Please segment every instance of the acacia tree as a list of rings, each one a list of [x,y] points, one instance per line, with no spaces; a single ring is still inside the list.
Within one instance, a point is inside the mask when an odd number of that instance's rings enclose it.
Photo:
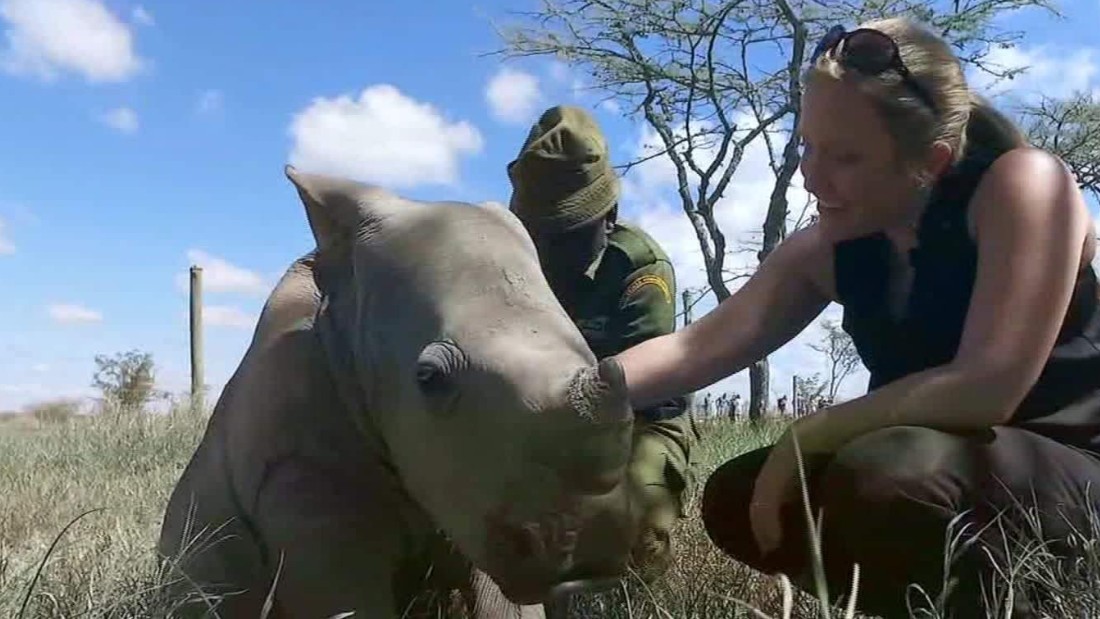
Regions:
[[[515,12],[519,22],[498,29],[504,47],[494,53],[505,58],[544,57],[561,60],[586,75],[591,88],[617,103],[627,118],[643,121],[659,137],[660,147],[620,166],[624,173],[643,161],[664,157],[675,169],[678,200],[697,237],[706,270],[707,289],[719,303],[730,295],[729,283],[748,274],[727,269],[728,241],[715,217],[715,209],[731,183],[748,146],[757,139],[765,142],[774,183],[758,240],[752,241],[759,265],[788,233],[790,214],[788,192],[800,162],[799,140],[792,128],[800,121],[800,73],[816,40],[834,23],[853,24],[875,17],[907,13],[930,25],[953,45],[963,62],[998,77],[1012,77],[1019,70],[999,68],[986,61],[994,46],[1008,46],[1022,38],[1022,32],[1004,30],[997,19],[1006,12],[1028,8],[1058,13],[1046,0],[959,0],[932,2],[909,0],[730,0],[542,0],[539,10]],[[749,417],[756,419],[764,412],[769,385],[767,358],[750,365]],[[1033,124],[1039,135],[1049,135],[1052,123],[1037,116]],[[1076,158],[1095,176],[1096,156]],[[1095,136],[1086,139],[1083,152],[1100,153]],[[1096,103],[1088,99],[1084,109],[1096,110]],[[804,204],[797,223],[806,221]]]
[[[861,360],[853,341],[850,336],[836,321],[826,320],[821,323],[824,333],[819,341],[807,344],[812,349],[826,356],[828,367],[828,382],[822,382],[822,391],[826,393],[830,401],[835,399],[840,387],[848,376],[860,366]]]
[[[813,405],[825,390],[827,386],[825,382],[821,377],[819,373],[814,373],[809,376],[794,376],[795,392],[793,406],[793,411],[795,416],[802,416],[813,411]]]
[[[155,365],[151,353],[133,350],[109,356],[105,355],[96,355],[94,361],[96,368],[91,384],[102,392],[104,403],[120,412],[131,413],[137,412],[157,394],[155,388]]]
[[[1030,142],[1034,145],[1057,153],[1075,174],[1078,185],[1100,200],[1100,103],[1092,93],[1075,93],[1065,100],[1042,96],[1038,102],[1030,105],[1022,106],[1019,112]]]

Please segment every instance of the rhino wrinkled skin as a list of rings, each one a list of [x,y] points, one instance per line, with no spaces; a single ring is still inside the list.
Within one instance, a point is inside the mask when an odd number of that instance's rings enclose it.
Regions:
[[[353,610],[356,617],[396,617],[424,586],[423,558],[441,530],[462,558],[477,569],[469,582],[484,616],[541,616],[541,606],[557,583],[622,576],[638,529],[625,477],[633,424],[621,371],[597,361],[543,279],[533,245],[519,222],[506,210],[461,203],[411,201],[350,180],[300,172],[289,165],[285,170],[304,205],[318,249],[292,263],[265,304],[249,348],[218,401],[202,439],[170,495],[158,549],[176,565],[179,587],[228,595],[216,605],[221,617],[257,617],[274,582],[274,617],[328,617]],[[216,600],[196,604],[201,612]]]

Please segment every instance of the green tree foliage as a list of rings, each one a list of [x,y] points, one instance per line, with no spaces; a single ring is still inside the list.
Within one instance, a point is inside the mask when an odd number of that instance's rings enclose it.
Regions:
[[[151,353],[134,350],[109,356],[97,355],[94,360],[96,368],[93,379],[92,386],[100,390],[105,404],[122,412],[137,412],[156,396],[155,387],[155,365]]]

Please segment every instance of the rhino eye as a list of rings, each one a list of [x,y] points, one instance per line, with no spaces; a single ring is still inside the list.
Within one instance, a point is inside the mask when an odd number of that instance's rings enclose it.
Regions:
[[[434,363],[429,361],[420,361],[418,364],[416,377],[417,381],[421,388],[426,394],[433,395],[440,395],[446,391],[448,382],[445,370]]]
[[[452,343],[443,341],[430,343],[422,352],[417,362],[416,375],[417,383],[425,394],[431,396],[440,396],[448,394],[453,388],[453,378],[455,374],[464,364],[464,356],[461,350]]]

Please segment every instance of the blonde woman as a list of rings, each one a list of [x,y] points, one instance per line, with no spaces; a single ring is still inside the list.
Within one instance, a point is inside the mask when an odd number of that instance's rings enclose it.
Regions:
[[[1004,510],[1001,521],[981,533],[995,558],[1004,545],[996,536],[1021,522],[1019,505],[1041,509],[1044,532],[1058,539],[1100,502],[1100,445],[1100,318],[1096,277],[1091,266],[1096,246],[1091,218],[1073,176],[1055,155],[1028,146],[1017,127],[968,87],[959,61],[944,41],[917,23],[898,18],[873,21],[851,32],[837,26],[821,40],[805,73],[800,126],[804,147],[801,168],[808,190],[818,199],[819,221],[787,237],[740,290],[687,328],[637,345],[617,355],[637,407],[710,385],[780,347],[811,323],[831,301],[844,306],[844,321],[871,376],[868,394],[798,419],[776,445],[732,458],[709,477],[701,508],[709,537],[733,558],[766,572],[782,572],[802,581],[811,571],[791,434],[805,455],[813,510],[823,509],[823,553],[832,593],[846,592],[854,562],[861,565],[860,607],[876,615],[905,616],[907,584],[919,584],[933,596],[940,591],[948,523],[959,513],[974,532]],[[975,549],[960,559],[955,603],[962,616],[979,616],[980,581],[990,573],[985,551]]]

